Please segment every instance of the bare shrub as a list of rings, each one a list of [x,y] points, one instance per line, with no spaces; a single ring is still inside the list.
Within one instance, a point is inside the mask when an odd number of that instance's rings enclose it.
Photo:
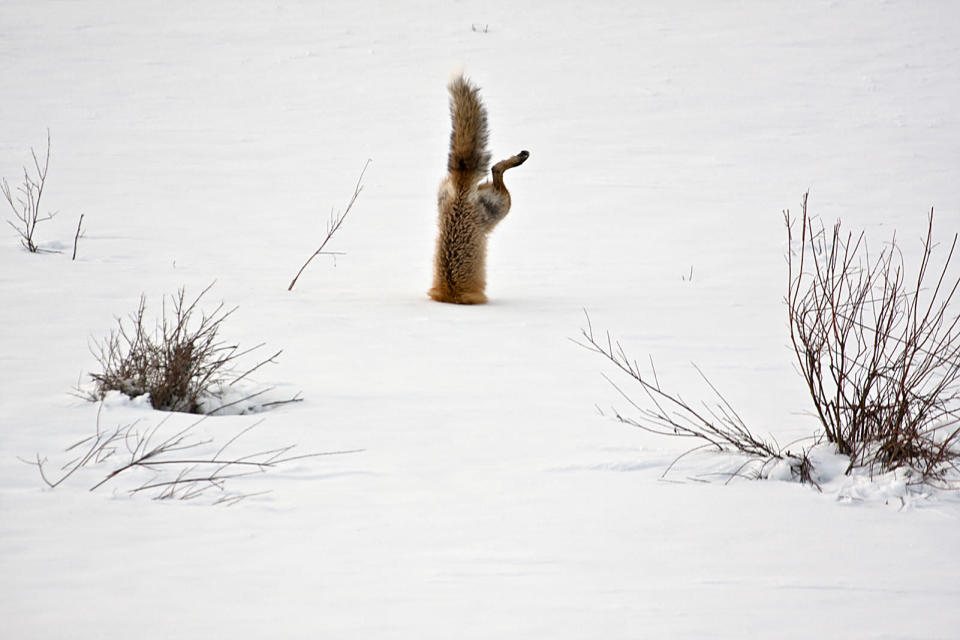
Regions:
[[[847,472],[861,466],[882,472],[904,467],[917,471],[924,482],[943,482],[958,471],[960,436],[960,315],[950,309],[960,285],[960,278],[949,273],[959,237],[955,234],[940,268],[931,265],[936,243],[933,238],[933,209],[930,213],[917,275],[909,277],[895,237],[872,257],[863,234],[844,233],[838,221],[829,232],[807,213],[808,194],[804,194],[800,220],[784,212],[789,242],[787,306],[792,346],[818,418],[828,441],[851,460]]]
[[[634,416],[627,416],[614,409],[614,416],[620,422],[658,435],[699,440],[702,444],[684,453],[680,457],[704,448],[744,455],[748,460],[728,477],[764,478],[771,466],[778,462],[787,462],[794,478],[817,487],[813,466],[805,450],[793,452],[781,448],[774,441],[755,436],[720,392],[706,377],[699,368],[695,368],[715,398],[712,404],[704,402],[692,406],[679,395],[663,389],[651,360],[649,377],[643,374],[636,361],[629,358],[620,343],[612,338],[609,332],[597,339],[588,314],[586,320],[587,326],[581,330],[582,340],[575,343],[605,358],[633,381],[645,400],[639,402],[604,373],[605,378],[635,410]],[[678,458],[663,472],[665,477],[680,458]]]
[[[237,370],[238,361],[264,345],[241,351],[238,345],[225,343],[218,335],[223,323],[237,308],[226,309],[222,302],[210,313],[199,311],[198,304],[212,284],[191,301],[187,299],[184,289],[164,300],[160,318],[151,329],[146,318],[146,301],[142,295],[138,310],[126,320],[118,319],[118,327],[103,341],[95,343],[94,353],[103,371],[91,375],[95,385],[93,399],[103,399],[107,392],[115,390],[133,398],[147,394],[154,409],[179,412],[212,414],[232,405],[265,393],[271,389],[263,389],[233,402],[208,408],[231,387],[265,364],[274,362],[280,351],[245,370]]]
[[[101,404],[94,434],[75,443],[66,449],[65,453],[73,456],[55,473],[48,469],[48,460],[38,454],[35,460],[24,461],[37,467],[44,484],[53,490],[82,470],[95,467],[108,469],[89,488],[90,492],[127,478],[129,495],[148,493],[158,500],[174,499],[189,500],[212,495],[214,504],[231,504],[256,494],[228,491],[228,483],[237,479],[266,472],[286,463],[313,457],[354,453],[360,450],[293,455],[294,445],[246,453],[234,453],[233,449],[240,438],[262,423],[262,420],[238,432],[221,446],[217,447],[212,438],[200,434],[199,427],[206,418],[202,418],[181,429],[170,428],[168,416],[152,427],[141,427],[138,421],[106,430],[101,427]]]
[[[34,239],[37,225],[54,217],[57,212],[49,212],[45,215],[41,215],[41,201],[46,183],[50,156],[50,134],[48,129],[47,136],[47,148],[42,165],[35,151],[31,148],[35,175],[31,175],[31,170],[24,166],[23,183],[13,191],[5,178],[0,181],[0,188],[14,215],[14,219],[6,222],[18,233],[22,246],[32,253],[42,252]]]

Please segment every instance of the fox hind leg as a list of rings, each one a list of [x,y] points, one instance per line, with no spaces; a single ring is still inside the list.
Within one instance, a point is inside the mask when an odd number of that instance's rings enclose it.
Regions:
[[[511,206],[511,200],[510,195],[503,181],[503,173],[507,170],[523,164],[529,156],[529,152],[524,150],[517,154],[495,164],[491,169],[492,180],[479,186],[477,193],[477,199],[484,215],[482,225],[485,231],[489,232],[507,215]]]
[[[502,175],[507,170],[523,164],[529,157],[529,151],[523,150],[517,154],[495,164],[492,169],[493,178],[495,184],[499,180],[502,187]]]

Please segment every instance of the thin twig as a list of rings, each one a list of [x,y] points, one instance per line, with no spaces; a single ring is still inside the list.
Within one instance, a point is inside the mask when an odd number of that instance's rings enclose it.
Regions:
[[[372,160],[368,159],[364,165],[356,184],[354,192],[344,211],[340,214],[331,216],[331,220],[328,226],[327,234],[320,246],[307,260],[300,269],[295,276],[288,287],[288,292],[292,290],[298,279],[309,264],[315,257],[322,254],[325,246],[339,229],[362,190],[362,182],[364,174]]]
[[[73,252],[71,260],[75,260],[77,255],[78,240],[81,236],[81,231],[84,214],[81,214],[78,223],[77,229],[74,240],[73,248]]]

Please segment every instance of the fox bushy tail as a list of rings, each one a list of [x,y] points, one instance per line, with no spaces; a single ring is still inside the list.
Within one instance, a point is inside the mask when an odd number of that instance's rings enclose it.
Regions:
[[[450,176],[458,191],[471,188],[484,178],[489,168],[491,155],[487,148],[488,131],[486,110],[479,96],[479,89],[462,76],[453,80],[449,85],[452,128],[448,161],[448,169]]]

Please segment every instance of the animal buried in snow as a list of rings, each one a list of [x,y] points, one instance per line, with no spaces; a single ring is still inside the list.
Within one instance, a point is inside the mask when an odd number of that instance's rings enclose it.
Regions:
[[[461,75],[450,83],[452,129],[447,174],[440,187],[438,196],[439,226],[434,264],[434,280],[428,296],[437,301],[460,304],[484,304],[487,300],[485,293],[486,280],[485,267],[487,235],[509,212],[512,200],[503,180],[504,172],[525,162],[530,154],[525,150],[495,164],[489,169],[491,155],[487,148],[488,129],[486,109],[479,96],[479,90]],[[492,172],[489,180],[482,183],[488,171]]]

